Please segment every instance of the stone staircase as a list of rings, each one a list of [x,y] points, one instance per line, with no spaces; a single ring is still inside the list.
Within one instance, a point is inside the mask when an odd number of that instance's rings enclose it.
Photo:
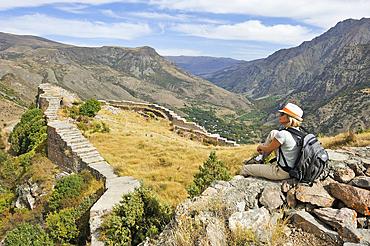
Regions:
[[[64,121],[60,121],[57,113],[61,100],[61,96],[52,92],[49,84],[39,84],[38,104],[39,108],[43,109],[48,122],[47,128],[48,140],[48,158],[62,168],[70,173],[79,173],[86,169],[90,171],[95,178],[105,180],[105,192],[90,210],[90,222],[91,246],[104,245],[103,241],[99,241],[100,234],[103,221],[102,216],[110,212],[115,204],[119,203],[123,194],[134,191],[135,187],[140,187],[140,182],[132,177],[119,177],[115,175],[113,168],[104,159],[97,150],[81,133],[76,126]]]

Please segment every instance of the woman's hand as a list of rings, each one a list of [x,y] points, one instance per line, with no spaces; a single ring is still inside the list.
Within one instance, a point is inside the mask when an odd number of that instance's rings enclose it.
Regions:
[[[262,144],[257,147],[257,150],[260,154],[260,150],[262,154],[262,150],[263,151],[267,153],[269,153],[274,150],[278,148],[281,145],[279,141],[275,138],[274,138],[271,143],[270,145],[266,146],[265,146]]]
[[[262,149],[260,148],[265,146],[262,144],[258,146],[257,149],[258,153],[261,154],[262,154]]]

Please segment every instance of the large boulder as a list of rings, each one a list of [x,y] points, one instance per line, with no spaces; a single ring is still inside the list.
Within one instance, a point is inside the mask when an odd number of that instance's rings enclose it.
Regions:
[[[350,226],[346,226],[338,230],[338,233],[340,237],[344,242],[348,242],[355,243],[362,245],[370,245],[370,230],[366,229],[358,229],[354,227]]]
[[[333,240],[340,243],[340,239],[338,233],[314,217],[309,213],[302,210],[299,211],[295,211],[291,213],[292,217],[291,218],[296,226],[300,227],[304,230],[320,237],[327,238],[330,240]]]
[[[334,182],[330,184],[330,190],[332,195],[338,199],[344,202],[345,205],[357,211],[357,212],[362,214],[368,216],[370,215],[369,206],[370,208],[370,191],[352,186],[350,185],[338,183]]]
[[[335,209],[331,208],[320,208],[318,209],[314,209],[313,211],[320,219],[321,220],[335,228],[339,229],[347,225],[353,226],[356,227],[357,225],[357,221],[356,219],[357,215],[356,211],[353,210],[348,208]]]
[[[268,188],[264,189],[259,200],[261,204],[271,211],[272,210],[276,209],[283,205],[285,200],[285,197],[281,191],[271,188]]]
[[[338,170],[334,172],[334,179],[339,182],[343,183],[347,183],[354,179],[356,175],[355,176],[355,172],[351,169],[347,169],[343,170]]]
[[[370,177],[366,176],[360,176],[355,178],[354,178],[351,183],[351,185],[353,185],[359,187],[364,188],[369,190],[370,188]]]
[[[315,182],[312,187],[305,185],[299,185],[296,187],[295,194],[296,198],[300,201],[305,203],[309,203],[313,205],[316,205],[320,207],[330,207],[332,206],[335,199],[333,198],[323,186],[320,182]]]

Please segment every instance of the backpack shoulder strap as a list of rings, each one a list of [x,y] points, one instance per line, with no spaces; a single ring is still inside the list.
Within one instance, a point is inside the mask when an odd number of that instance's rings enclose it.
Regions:
[[[296,135],[302,138],[302,139],[307,135],[302,132],[293,128],[289,127],[286,127],[282,130],[285,130],[291,133],[292,134]]]

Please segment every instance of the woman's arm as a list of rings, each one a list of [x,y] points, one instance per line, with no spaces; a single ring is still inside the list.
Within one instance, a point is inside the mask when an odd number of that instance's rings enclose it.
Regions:
[[[281,144],[276,138],[274,138],[271,143],[267,146],[265,146],[262,144],[257,147],[257,151],[260,152],[261,150],[265,152],[269,153],[278,148]]]

